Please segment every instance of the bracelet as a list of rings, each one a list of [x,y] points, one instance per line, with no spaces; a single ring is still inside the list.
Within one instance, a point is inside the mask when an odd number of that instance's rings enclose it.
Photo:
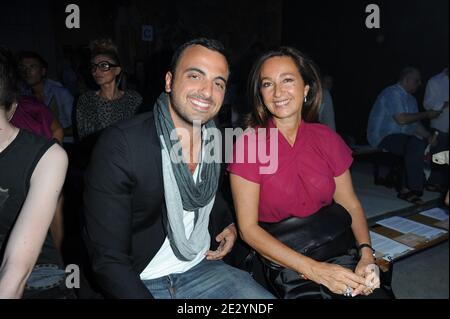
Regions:
[[[361,252],[362,248],[366,248],[364,247],[370,248],[372,252],[372,255],[375,259],[375,249],[373,249],[373,247],[369,244],[367,243],[363,243],[358,246],[359,255],[360,254],[361,256]]]

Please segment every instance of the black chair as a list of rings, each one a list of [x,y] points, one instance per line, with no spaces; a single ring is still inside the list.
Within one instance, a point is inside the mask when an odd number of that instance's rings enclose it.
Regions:
[[[392,153],[382,151],[382,152],[375,154],[373,161],[372,159],[373,169],[373,176],[375,185],[381,185],[385,186],[389,188],[394,188],[398,191],[400,191],[402,187],[402,181],[404,172],[403,157],[396,155]],[[380,176],[380,166],[385,166],[389,168],[388,174],[384,177]]]
[[[372,171],[374,183],[376,185],[381,185],[385,186],[389,188],[395,188],[398,192],[402,187],[402,181],[404,172],[403,157],[394,154],[380,149],[371,148],[371,149],[358,150],[354,150],[352,154],[355,160],[362,162],[372,163]],[[381,176],[381,167],[388,167],[388,174],[384,176]]]

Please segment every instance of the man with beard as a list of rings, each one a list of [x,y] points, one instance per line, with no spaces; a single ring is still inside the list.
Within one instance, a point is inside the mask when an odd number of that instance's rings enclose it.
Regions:
[[[225,264],[221,259],[231,251],[237,236],[237,232],[226,203],[217,189],[219,183],[220,163],[204,161],[203,151],[208,143],[207,129],[215,127],[213,119],[221,108],[229,74],[229,69],[222,44],[214,40],[196,39],[181,46],[174,54],[171,67],[165,78],[165,91],[156,101],[153,114],[143,114],[129,121],[114,125],[105,132],[96,145],[86,179],[85,204],[86,226],[84,235],[92,261],[94,275],[106,297],[123,298],[194,299],[274,298],[256,283],[249,274]],[[173,150],[181,144],[183,161],[175,161]],[[194,129],[194,123],[201,123],[201,130]]]

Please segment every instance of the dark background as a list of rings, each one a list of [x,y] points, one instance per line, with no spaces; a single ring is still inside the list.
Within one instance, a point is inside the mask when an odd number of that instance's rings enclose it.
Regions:
[[[34,50],[43,55],[50,64],[49,75],[55,79],[60,75],[64,53],[68,49],[86,53],[89,40],[109,35],[118,45],[128,74],[134,74],[136,60],[144,62],[150,91],[157,92],[162,86],[163,75],[173,49],[182,42],[198,36],[206,36],[218,38],[231,50],[235,73],[241,75],[240,70],[248,68],[252,60],[251,50],[255,43],[260,43],[266,48],[279,45],[291,45],[305,52],[315,60],[323,73],[330,74],[336,79],[333,93],[338,132],[352,135],[361,143],[365,142],[365,130],[370,109],[377,95],[383,88],[396,82],[397,75],[402,68],[409,65],[417,66],[422,72],[423,85],[417,94],[419,106],[422,102],[424,88],[427,80],[448,65],[449,0],[399,0],[379,1],[347,0],[343,1],[257,0],[235,0],[221,1],[203,0],[181,1],[118,1],[86,1],[16,0],[0,3],[0,45],[16,50]],[[71,3],[79,4],[81,14],[81,29],[69,29],[65,28],[65,6]],[[381,13],[381,29],[366,29],[365,22],[367,15],[364,8],[371,3],[379,4]],[[142,42],[141,37],[141,27],[148,24],[154,26],[155,38],[153,42]]]
[[[431,76],[440,72],[448,65],[449,49],[448,38],[449,34],[449,0],[434,0],[428,1],[420,0],[404,1],[398,0],[374,1],[349,0],[345,1],[306,1],[284,0],[282,42],[294,46],[308,53],[316,62],[324,73],[331,73],[335,79],[335,87],[332,93],[334,99],[337,129],[342,133],[347,132],[362,142],[365,138],[365,130],[367,126],[368,114],[377,96],[383,88],[396,82],[400,70],[406,66],[417,66],[422,73],[422,85],[416,95],[420,107],[422,103],[426,82]],[[381,29],[368,29],[364,26],[367,15],[364,8],[371,3],[379,4],[381,15]]]

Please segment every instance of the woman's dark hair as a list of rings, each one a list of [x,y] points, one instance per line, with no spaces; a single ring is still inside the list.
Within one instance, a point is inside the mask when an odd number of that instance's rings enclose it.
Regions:
[[[17,73],[15,61],[11,53],[7,50],[0,47],[0,107],[4,107],[8,111],[11,109],[12,105],[17,99]]]
[[[179,61],[184,51],[188,48],[195,45],[199,45],[204,47],[210,50],[218,52],[224,56],[229,65],[229,61],[227,53],[223,45],[220,41],[214,39],[202,38],[197,38],[185,43],[177,48],[172,57],[170,69],[171,73],[175,76],[175,71]]]
[[[107,38],[103,39],[93,40],[90,44],[91,59],[93,59],[97,56],[99,55],[103,55],[108,57],[112,59],[114,63],[120,66],[121,65],[117,46],[113,43],[111,39]]]
[[[261,126],[266,127],[268,120],[272,115],[264,104],[261,92],[261,80],[260,78],[262,65],[269,59],[273,57],[290,57],[296,65],[305,85],[309,85],[310,88],[308,92],[307,99],[302,108],[302,119],[308,122],[316,122],[322,98],[322,89],[319,71],[314,62],[301,52],[291,47],[281,47],[281,48],[264,53],[253,66],[248,79],[248,93],[250,105],[252,106],[252,112],[245,121],[245,126],[250,127]]]

